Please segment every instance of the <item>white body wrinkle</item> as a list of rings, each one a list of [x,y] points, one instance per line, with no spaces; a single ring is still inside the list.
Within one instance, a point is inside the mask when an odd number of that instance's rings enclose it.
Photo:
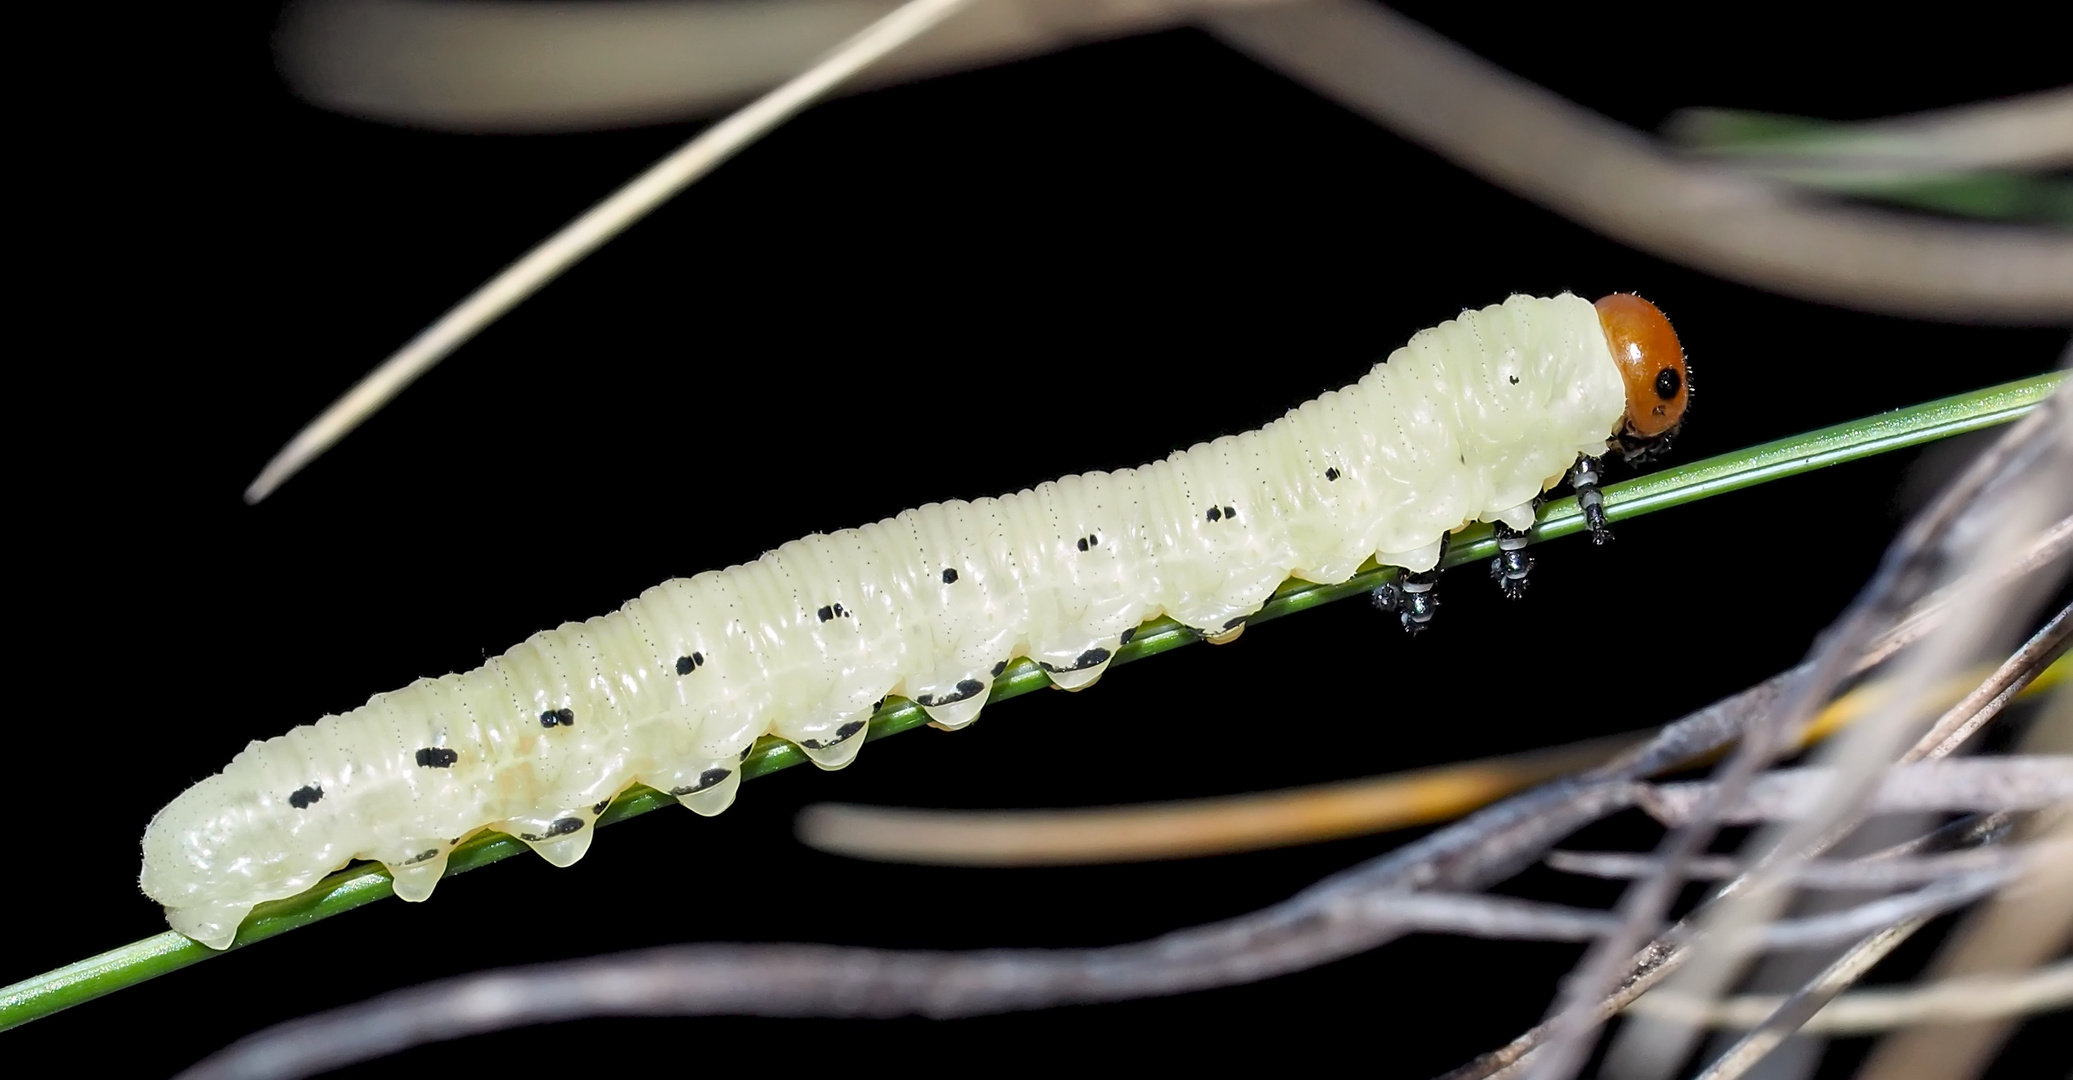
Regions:
[[[610,799],[636,782],[670,793],[698,814],[718,814],[733,801],[748,748],[767,732],[797,745],[823,770],[849,765],[877,703],[890,694],[915,699],[942,728],[971,724],[1004,662],[1027,655],[1066,690],[1091,685],[1135,626],[1164,614],[1211,637],[1233,635],[1285,579],[1344,582],[1369,559],[1417,572],[1435,567],[1446,533],[1478,519],[1530,528],[1535,500],[1581,456],[1601,454],[1626,413],[1626,393],[1592,303],[1566,293],[1551,299],[1517,296],[1419,333],[1354,385],[1323,394],[1259,429],[1195,445],[1138,468],[1070,475],[996,498],[931,503],[864,526],[795,540],[742,565],[658,584],[612,614],[543,631],[474,670],[419,680],[349,711],[247,747],[223,772],[195,784],[150,822],[141,883],[180,932],[222,949],[255,904],[297,894],[353,858],[384,862],[405,900],[428,898],[457,843],[485,827],[516,836],[556,867],[580,860]]]

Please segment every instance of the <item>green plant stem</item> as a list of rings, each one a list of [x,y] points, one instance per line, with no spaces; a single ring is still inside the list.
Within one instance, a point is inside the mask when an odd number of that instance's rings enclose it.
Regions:
[[[2062,378],[2054,373],[2013,382],[1795,436],[1605,487],[1606,517],[1617,521],[2014,420],[2046,397]],[[168,931],[0,989],[1,1031],[221,954],[175,932]],[[350,865],[299,896],[259,905],[243,923],[231,948],[240,948],[392,895],[390,875],[380,863]],[[1290,580],[1248,621],[1264,622],[1368,591],[1396,576],[1396,569],[1370,566],[1343,583],[1324,585]],[[1197,641],[1199,635],[1167,618],[1146,623],[1116,655],[1114,663],[1128,663]],[[457,848],[449,859],[447,875],[466,872],[527,850],[524,844],[502,833],[482,832]],[[790,744],[766,735],[743,765],[742,777],[751,779],[803,763],[807,758]],[[927,713],[914,703],[894,697],[873,717],[866,738],[874,740],[926,724]],[[674,798],[637,784],[616,798],[597,823],[606,826],[677,802]],[[1583,519],[1573,496],[1543,506],[1533,539],[1552,540],[1584,530]],[[1006,669],[994,684],[989,701],[1006,700],[1044,687],[1049,680],[1035,663],[1024,659]],[[1478,524],[1454,536],[1446,562],[1448,566],[1486,559],[1497,553],[1489,525]]]

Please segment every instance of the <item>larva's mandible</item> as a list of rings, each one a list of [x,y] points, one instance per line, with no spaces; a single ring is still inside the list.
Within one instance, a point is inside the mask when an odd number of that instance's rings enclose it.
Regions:
[[[296,894],[354,858],[386,863],[403,899],[426,899],[457,842],[486,827],[514,835],[559,867],[586,852],[595,820],[616,794],[637,782],[668,792],[699,814],[716,814],[732,803],[747,750],[765,732],[792,741],[823,769],[849,764],[875,706],[890,693],[914,699],[942,727],[970,724],[1010,659],[1030,656],[1068,690],[1092,684],[1137,625],[1163,614],[1215,638],[1235,634],[1285,578],[1343,582],[1369,559],[1405,568],[1401,613],[1413,630],[1429,617],[1430,576],[1449,532],[1477,519],[1530,529],[1536,498],[1575,467],[1587,511],[1595,509],[1591,461],[1612,443],[1634,452],[1678,426],[1689,391],[1681,350],[1667,320],[1647,301],[1617,293],[1595,304],[1568,294],[1549,299],[1518,296],[1419,333],[1355,385],[1315,398],[1261,429],[1199,445],[1141,468],[1071,476],[997,499],[931,504],[864,527],[796,540],[748,564],[662,583],[610,615],[540,633],[473,671],[425,680],[246,749],[222,772],[195,784],[154,817],[145,834],[142,885],[180,932],[223,949],[254,904]],[[1523,584],[1527,561],[1513,548],[1492,570],[1509,592]]]

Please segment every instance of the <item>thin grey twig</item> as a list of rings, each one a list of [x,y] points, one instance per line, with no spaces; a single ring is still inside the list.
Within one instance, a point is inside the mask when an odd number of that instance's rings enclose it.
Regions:
[[[1919,604],[1891,630],[1879,638],[1860,661],[1860,670],[1869,669],[1916,642],[1940,625],[1957,598],[1982,589],[1993,589],[2055,563],[2073,551],[2073,516],[2061,519],[2034,539],[2020,554],[2003,565],[1985,568],[1962,580],[1943,587]]]
[[[1887,770],[1862,810],[1866,812],[2032,810],[2073,798],[2073,756],[2041,755],[1992,757],[1924,762]],[[1713,806],[1715,819],[1729,824],[1805,818],[1816,810],[1825,793],[1836,782],[1837,770],[1828,767],[1773,770],[1759,777],[1731,804],[1718,799],[1716,782],[1691,782],[1644,788],[1638,796],[1638,805],[1667,826],[1683,826],[1695,820],[1702,807]]]
[[[2052,619],[2000,666],[1992,676],[1945,713],[1900,759],[1905,763],[1946,757],[2007,705],[2073,642],[2073,603],[2059,610]]]
[[[1977,871],[1938,881],[1913,891],[1871,901],[1844,910],[1748,928],[1729,944],[1738,951],[1809,949],[1844,943],[1911,918],[1924,918],[1956,908],[1988,894],[2014,878],[2021,868],[1992,871]]]
[[[1617,927],[1607,913],[1498,897],[1378,890],[1361,894],[1308,892],[1257,913],[1131,945],[1110,948],[933,953],[816,946],[688,946],[473,976],[404,991],[260,1032],[182,1074],[188,1080],[303,1076],[428,1042],[534,1023],[603,1015],[922,1016],[941,1018],[1169,993],[1260,979],[1351,954],[1401,934],[1422,931],[1517,939],[1584,940]]]
[[[1735,1080],[1807,1024],[1809,1020],[1928,922],[1931,915],[1918,914],[1877,930],[1854,945],[1804,985],[1780,1002],[1773,1012],[1714,1061],[1694,1080]]]
[[[1802,886],[1821,889],[1883,889],[1916,886],[1966,872],[1997,870],[2013,866],[2030,853],[2027,847],[1998,847],[1990,849],[1958,851],[1926,856],[1874,857],[1844,861],[1816,860],[1794,866],[1790,879]],[[1550,867],[1566,873],[1627,880],[1654,872],[1657,863],[1652,855],[1612,852],[1577,852],[1558,850],[1550,852],[1544,861]],[[1749,868],[1731,856],[1707,856],[1687,862],[1685,873],[1691,880],[1720,880],[1738,877]],[[2073,845],[2060,845],[2060,857],[2073,857]]]

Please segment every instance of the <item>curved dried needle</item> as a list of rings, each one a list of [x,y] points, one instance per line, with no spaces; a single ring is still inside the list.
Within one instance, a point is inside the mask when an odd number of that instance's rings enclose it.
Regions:
[[[1326,785],[1219,798],[1118,807],[1012,811],[933,810],[822,803],[802,811],[796,828],[801,841],[820,850],[863,859],[937,865],[1008,866],[1082,864],[1204,856],[1324,841],[1447,820],[1536,784],[1599,764],[1662,730],[1583,741],[1559,747]],[[1878,705],[1890,691],[1872,682],[1831,701],[1806,727],[1801,746],[1823,739]],[[2065,666],[2055,665],[2016,693],[2054,686]],[[1946,701],[1955,701],[1981,682],[1979,677],[1947,691]],[[1686,760],[1665,762],[1656,772],[1698,763]]]
[[[300,431],[269,461],[244,493],[247,503],[257,503],[337,442],[451,352],[628,227],[825,94],[844,79],[938,24],[970,0],[910,0],[841,44],[803,72],[698,135],[523,256],[411,340]]]
[[[754,3],[714,3],[709,0],[472,4],[414,0],[303,0],[288,7],[275,36],[280,73],[294,92],[319,107],[414,127],[461,132],[535,132],[585,130],[705,116],[753,97],[809,63],[820,52],[895,7],[897,0],[758,0]],[[991,0],[968,9],[948,27],[859,74],[845,89],[866,89],[1018,60],[1084,43],[1162,29],[1184,22],[1196,3],[1185,0]],[[1274,0],[1199,0],[1204,3],[1254,3]]]
[[[1642,734],[1584,741],[1561,747],[1334,784],[1228,797],[1136,806],[1024,811],[939,811],[838,804],[816,804],[801,813],[796,830],[801,841],[817,849],[858,858],[939,865],[1018,866],[1097,863],[1204,856],[1323,841],[1451,819],[1525,788],[1596,765],[1648,736]]]
[[[2073,317],[2073,237],[2061,230],[1977,225],[1820,205],[1784,185],[1668,155],[1645,135],[1559,99],[1395,13],[1359,0],[1309,0],[1303,3],[1206,12],[1202,23],[1228,44],[1484,178],[1622,242],[1719,276],[1791,295],[1882,313],[1959,320],[2057,325]]]

